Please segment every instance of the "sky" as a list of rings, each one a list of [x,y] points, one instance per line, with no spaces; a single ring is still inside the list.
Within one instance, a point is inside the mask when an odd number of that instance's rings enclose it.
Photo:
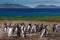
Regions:
[[[12,3],[13,4],[20,4],[32,7],[34,7],[38,5],[46,5],[44,4],[49,5],[60,5],[60,0],[0,0],[0,4]]]

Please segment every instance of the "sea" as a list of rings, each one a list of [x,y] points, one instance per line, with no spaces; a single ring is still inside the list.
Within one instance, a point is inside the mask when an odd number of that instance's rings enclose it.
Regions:
[[[60,16],[60,8],[0,8],[0,16],[1,16],[5,17],[3,16],[11,17],[22,16],[26,17],[24,16],[31,16],[29,17],[36,16]]]

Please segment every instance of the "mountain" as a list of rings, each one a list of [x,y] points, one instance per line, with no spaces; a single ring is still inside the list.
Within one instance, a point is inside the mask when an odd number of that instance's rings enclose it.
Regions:
[[[31,8],[29,7],[24,5],[18,4],[10,4],[6,3],[8,4],[0,4],[0,8]],[[59,6],[53,5],[37,5],[37,6],[33,8],[59,8]]]
[[[34,8],[59,8],[59,6],[53,5],[39,5]]]
[[[30,7],[18,4],[0,4],[0,8],[30,8]]]

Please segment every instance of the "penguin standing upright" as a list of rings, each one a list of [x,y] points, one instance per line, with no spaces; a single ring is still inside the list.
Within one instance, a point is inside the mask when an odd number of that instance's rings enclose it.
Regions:
[[[18,23],[17,26],[17,35],[20,36],[20,28]]]
[[[43,28],[43,22],[40,27],[39,32],[41,32]]]
[[[10,38],[13,34],[13,27],[9,27],[8,34],[8,35]]]
[[[7,24],[5,22],[4,25],[3,31],[6,32],[7,32]]]
[[[57,29],[58,25],[56,24],[54,24],[52,28],[53,32],[57,32]]]
[[[23,22],[21,25],[21,35],[23,38],[26,37],[26,33],[24,29],[25,29],[25,24]]]
[[[42,30],[42,32],[40,36],[41,37],[46,36],[48,34],[47,25],[45,25],[45,26]]]

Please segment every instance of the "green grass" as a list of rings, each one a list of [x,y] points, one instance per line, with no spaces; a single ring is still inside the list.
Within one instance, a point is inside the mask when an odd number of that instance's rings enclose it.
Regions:
[[[16,16],[18,17],[0,17],[0,20],[26,20],[37,21],[60,21],[60,16],[46,16],[40,17],[42,16],[36,17],[37,16],[32,17],[26,16],[27,17],[20,16]]]

